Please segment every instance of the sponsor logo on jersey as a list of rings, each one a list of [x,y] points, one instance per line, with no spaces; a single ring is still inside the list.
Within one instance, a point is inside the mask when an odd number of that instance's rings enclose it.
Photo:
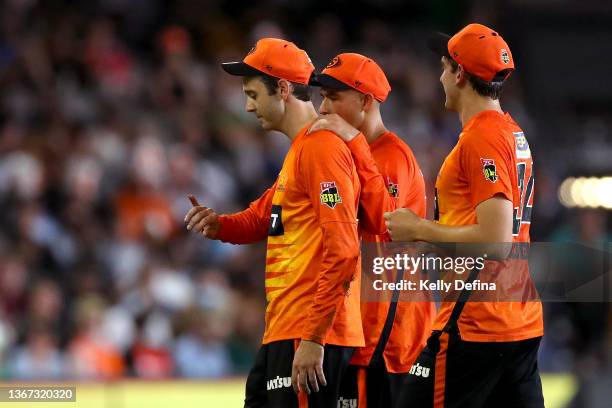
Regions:
[[[391,196],[395,198],[398,198],[399,196],[399,187],[397,183],[393,183],[393,181],[389,178],[387,178],[387,183],[388,191]]]
[[[513,132],[514,138],[515,138],[516,154],[517,159],[527,159],[531,157],[531,154],[528,142],[523,132]]]
[[[409,374],[422,377],[424,378],[428,378],[430,373],[430,368],[429,368],[422,366],[419,363],[415,363],[411,368],[409,372]]]
[[[337,408],[356,408],[358,407],[358,403],[357,399],[346,399],[342,397],[340,397],[338,401]]]
[[[291,379],[291,377],[283,377],[277,376],[276,378],[266,381],[267,391],[283,388],[288,388],[292,386]]]
[[[321,188],[320,197],[321,204],[325,205],[332,209],[334,209],[337,204],[342,203],[342,200],[337,188],[335,182],[321,182],[320,184]]]
[[[278,179],[278,183],[276,189],[276,191],[284,192],[286,191],[286,187],[287,179],[288,179],[287,175],[281,172],[279,175]]]
[[[498,176],[496,170],[496,166],[494,160],[492,159],[486,159],[480,158],[481,162],[483,166],[483,173],[485,177],[485,179],[493,183],[497,182]]]

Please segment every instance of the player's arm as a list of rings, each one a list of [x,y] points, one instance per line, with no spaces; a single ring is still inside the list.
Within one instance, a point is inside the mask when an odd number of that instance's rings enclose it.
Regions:
[[[510,167],[509,161],[505,153],[482,137],[478,139],[464,135],[465,140],[460,147],[461,166],[463,171],[467,176],[470,191],[469,198],[476,211],[477,224],[454,226],[443,225],[420,218],[407,209],[401,209],[385,215],[390,233],[394,241],[424,241],[436,243],[495,243],[512,242],[513,207],[511,178],[514,173]],[[495,163],[494,168],[495,174],[488,179],[483,171],[483,161],[490,160]],[[504,258],[510,247],[496,245],[492,247],[494,256]]]
[[[485,243],[512,242],[513,205],[507,198],[501,195],[497,195],[482,202],[476,207],[477,223],[472,225],[454,226],[444,225],[419,217],[410,210],[406,209],[400,209],[395,212],[386,215],[388,225],[393,241],[423,241],[437,243]]]
[[[356,219],[356,207],[357,199],[351,178],[352,168],[352,161],[350,153],[342,141],[330,133],[326,132],[321,135],[312,135],[313,139],[306,143],[301,152],[298,165],[302,182],[302,187],[307,193],[314,208],[323,237],[322,242],[322,258],[316,288],[311,307],[304,311],[304,327],[301,337],[302,341],[295,355],[292,375],[294,386],[299,383],[301,388],[307,387],[305,379],[310,379],[310,384],[317,390],[316,377],[322,382],[322,366],[323,346],[335,320],[337,311],[341,308],[351,282],[355,278],[359,253],[359,242]],[[335,190],[324,190],[333,183]],[[322,194],[332,194],[323,199]],[[325,151],[325,155],[321,155],[321,151]]]
[[[196,233],[201,234],[210,239],[215,239],[234,244],[247,244],[263,240],[267,237],[269,225],[272,199],[274,192],[274,186],[269,189],[260,197],[251,203],[248,208],[243,211],[237,213],[224,215],[219,215],[212,209],[198,205],[197,201],[191,203],[195,205],[187,214],[185,218],[187,225],[187,229]]]
[[[375,235],[385,234],[387,230],[383,216],[385,212],[392,211],[397,208],[397,201],[389,194],[386,182],[379,171],[370,151],[369,145],[364,135],[345,121],[338,114],[328,114],[318,120],[311,129],[324,129],[334,132],[347,143],[353,157],[361,185],[360,200],[361,207],[360,220],[365,231]]]

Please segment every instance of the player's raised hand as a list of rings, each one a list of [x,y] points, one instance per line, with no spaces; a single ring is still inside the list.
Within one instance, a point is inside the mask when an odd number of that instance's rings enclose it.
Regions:
[[[342,138],[345,142],[349,142],[361,132],[352,126],[338,115],[336,114],[326,114],[315,121],[311,126],[308,133],[311,133],[320,130],[327,130],[333,132]]]
[[[309,394],[311,393],[311,387],[314,392],[319,392],[319,384],[325,386],[327,385],[323,370],[324,347],[316,342],[306,340],[302,340],[299,345],[295,353],[292,368],[292,383],[294,391],[297,393],[302,390]]]
[[[196,233],[201,234],[210,239],[216,239],[219,231],[220,226],[218,214],[217,214],[211,209],[200,205],[193,195],[189,195],[188,198],[193,206],[185,216],[184,221],[187,225],[187,230],[192,231]]]
[[[401,208],[391,212],[384,213],[385,223],[391,237],[394,242],[402,241],[409,242],[419,240],[419,228],[421,227],[423,219],[407,208]]]

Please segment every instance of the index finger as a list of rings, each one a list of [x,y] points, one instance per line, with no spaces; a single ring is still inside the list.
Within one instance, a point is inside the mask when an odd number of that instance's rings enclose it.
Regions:
[[[187,196],[189,200],[193,206],[198,206],[200,205],[194,195],[191,194]]]

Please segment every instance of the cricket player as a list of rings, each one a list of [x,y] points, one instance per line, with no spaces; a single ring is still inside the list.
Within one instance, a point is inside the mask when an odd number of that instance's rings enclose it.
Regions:
[[[326,129],[334,131],[347,142],[355,161],[362,187],[360,202],[360,231],[365,242],[390,242],[383,213],[403,207],[409,208],[421,217],[426,216],[426,202],[424,178],[410,147],[384,126],[380,110],[391,89],[384,72],[373,59],[354,53],[344,53],[333,58],[326,68],[311,81],[311,85],[320,86],[323,99],[319,111],[322,116],[311,129]],[[377,408],[390,407],[397,398],[403,381],[429,336],[435,309],[434,302],[397,302],[397,298],[391,302],[362,302],[361,309],[366,346],[355,351],[341,394],[342,400],[357,400],[360,407]]]
[[[439,35],[430,45],[441,56],[442,72],[440,79],[446,95],[445,107],[458,113],[463,128],[456,145],[442,165],[436,183],[435,222],[425,220],[406,208],[386,215],[388,227],[393,241],[423,241],[437,243],[512,243],[513,248],[523,246],[530,241],[529,232],[534,190],[533,161],[527,140],[521,128],[500,106],[499,98],[504,83],[515,67],[509,46],[495,30],[479,24],[470,24],[453,36]],[[527,301],[468,302],[443,302],[426,347],[416,361],[420,369],[409,376],[396,407],[544,407],[537,355],[543,329],[541,302]],[[503,269],[510,258],[500,262],[486,262],[504,279],[515,279],[515,285],[522,285],[521,276],[508,275],[511,271]],[[479,274],[475,268],[470,274],[470,280]]]
[[[307,54],[293,43],[279,39],[260,39],[243,61],[222,64],[223,69],[230,74],[243,77],[243,90],[247,97],[246,110],[255,114],[264,129],[281,131],[292,141],[276,183],[244,211],[235,214],[219,215],[211,209],[197,205],[186,216],[187,228],[208,238],[236,244],[245,244],[267,239],[265,282],[267,302],[263,343],[247,380],[245,407],[336,407],[340,384],[355,347],[364,345],[359,306],[359,241],[357,227],[357,213],[360,185],[350,151],[342,140],[329,131],[306,132],[318,116],[311,101],[308,83],[314,68]]]

